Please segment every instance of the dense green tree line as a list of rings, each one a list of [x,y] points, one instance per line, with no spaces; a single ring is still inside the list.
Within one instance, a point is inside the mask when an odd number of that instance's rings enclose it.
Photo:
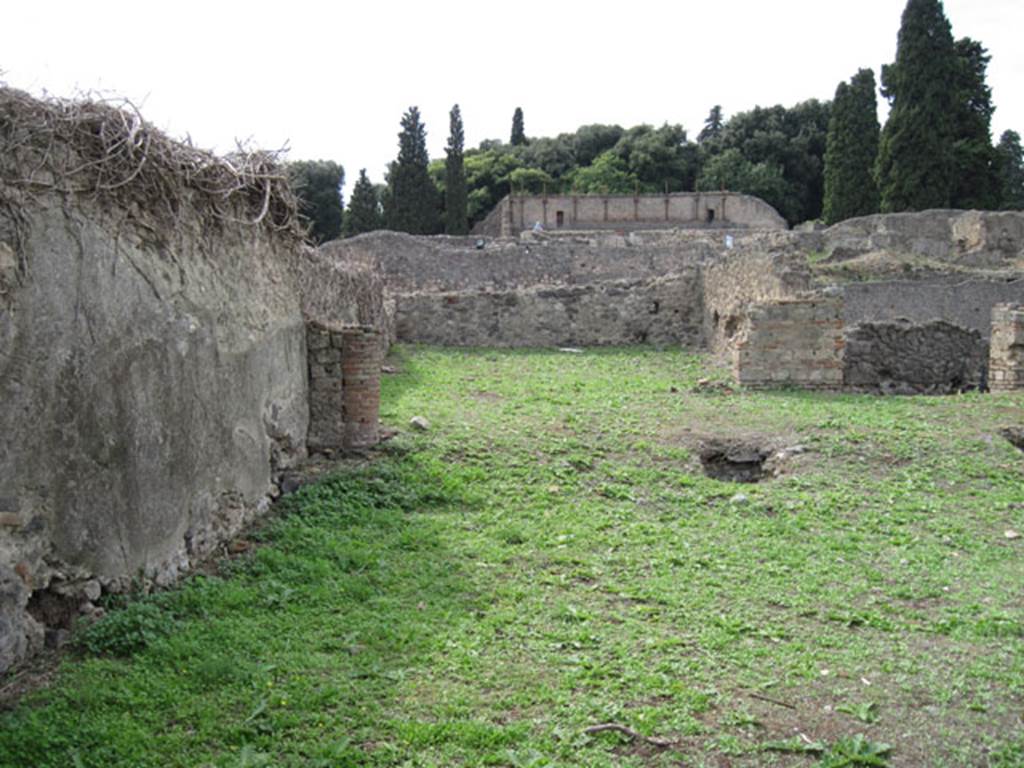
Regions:
[[[337,191],[345,176],[340,166],[323,162],[294,164],[305,214],[313,221],[313,237],[319,241],[342,234],[347,236],[381,226],[409,232],[464,234],[509,193],[637,194],[699,190],[725,190],[756,195],[775,207],[791,224],[821,218],[829,223],[879,211],[909,211],[940,207],[992,209],[1024,209],[1024,155],[1019,134],[1009,130],[993,145],[990,125],[995,108],[985,78],[990,57],[982,44],[969,38],[955,39],[940,0],[908,0],[903,13],[894,63],[882,67],[880,91],[891,107],[885,127],[878,126],[875,73],[865,68],[837,87],[833,102],[810,100],[791,106],[758,107],[726,117],[720,104],[714,106],[693,142],[682,125],[589,125],[552,137],[527,137],[522,107],[515,107],[509,143],[488,139],[475,148],[465,149],[463,124],[458,104],[451,109],[446,157],[430,161],[426,152],[426,129],[415,106],[402,117],[398,157],[389,167],[385,186],[375,189],[362,171],[343,224]]]

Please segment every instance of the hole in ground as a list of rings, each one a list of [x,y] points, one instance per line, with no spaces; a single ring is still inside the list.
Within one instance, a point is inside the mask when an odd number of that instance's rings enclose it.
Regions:
[[[731,482],[756,483],[765,477],[764,463],[771,454],[772,449],[750,441],[740,440],[716,439],[706,441],[701,445],[699,455],[704,474],[714,479]]]
[[[1014,446],[1024,452],[1024,428],[1020,427],[1008,427],[1000,430],[1000,434]]]

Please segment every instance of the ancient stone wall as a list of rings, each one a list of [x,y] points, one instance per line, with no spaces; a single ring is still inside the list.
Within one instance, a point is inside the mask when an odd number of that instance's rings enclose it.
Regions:
[[[717,237],[682,238],[676,233],[645,233],[626,236],[597,233],[587,235],[488,240],[482,249],[475,248],[474,239],[415,237],[393,233],[378,233],[320,247],[323,255],[343,263],[371,264],[382,273],[395,304],[397,337],[401,340],[452,345],[510,345],[514,346],[628,344],[637,342],[699,344],[702,335],[699,265],[716,253]]]
[[[786,222],[769,204],[753,196],[724,192],[694,192],[663,195],[561,195],[535,196],[513,195],[502,199],[491,213],[473,229],[473,235],[500,236],[513,236],[538,224],[546,230],[642,229],[652,227],[670,228],[675,227],[691,228],[730,227],[766,229],[787,229]]]
[[[844,342],[840,300],[833,298],[788,299],[752,305],[746,311],[733,353],[734,376],[739,384],[751,388],[837,389],[842,385],[843,367],[842,359]]]
[[[963,267],[984,268],[1021,268],[1024,264],[1024,216],[1019,212],[992,212],[936,210],[915,213],[881,214],[851,219],[832,226],[824,232],[824,250],[828,258],[835,260],[849,259],[875,253],[883,253],[891,256],[910,255]]]
[[[918,324],[903,320],[866,323],[847,328],[843,364],[843,385],[855,391],[888,394],[949,394],[982,387],[985,380],[988,348],[978,331],[970,330],[939,320]]]
[[[993,308],[988,384],[992,391],[1007,391],[1024,389],[1024,304],[1001,304]]]
[[[121,590],[137,579],[167,584],[269,505],[275,474],[303,457],[308,422],[304,324],[294,271],[299,239],[288,223],[295,211],[264,158],[252,158],[246,179],[195,149],[177,145],[148,126],[105,105],[54,106],[0,89],[0,376],[0,672],[40,643],[45,629],[58,633],[105,590]],[[144,146],[148,154],[141,159],[125,155]],[[103,140],[113,141],[115,155],[105,154]]]
[[[635,343],[698,345],[701,337],[700,284],[695,268],[663,278],[632,281],[609,281],[589,284],[540,286],[501,291],[482,290],[441,293],[427,292],[404,294],[396,298],[398,339],[402,340],[451,346],[501,346],[622,345]]]
[[[707,348],[716,353],[728,352],[736,342],[747,307],[751,304],[796,297],[811,287],[811,278],[804,255],[798,252],[773,250],[769,244],[759,242],[749,248],[738,242],[733,249],[727,250],[702,268],[703,336]]]

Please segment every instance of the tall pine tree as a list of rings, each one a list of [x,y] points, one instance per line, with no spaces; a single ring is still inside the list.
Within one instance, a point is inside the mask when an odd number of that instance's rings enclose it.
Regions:
[[[824,160],[824,190],[823,217],[826,223],[831,224],[850,218],[876,213],[879,207],[879,193],[873,174],[874,165],[878,152],[880,130],[877,114],[874,72],[869,69],[861,69],[848,83],[840,83],[836,92],[829,121]]]
[[[516,107],[513,117],[510,141],[511,145],[516,146],[526,145],[527,143],[524,126],[524,118],[522,108]]]
[[[417,107],[413,106],[403,115],[399,137],[399,155],[389,168],[386,212],[387,225],[391,230],[418,234],[436,234],[440,229],[438,192],[428,173],[429,158],[426,147],[426,132]]]
[[[722,110],[721,105],[714,105],[704,123],[704,125],[697,138],[698,143],[702,144],[717,139],[721,136],[724,127],[723,123]]]
[[[884,212],[909,211],[949,207],[954,184],[955,162],[953,150],[957,93],[953,86],[959,75],[959,62],[951,31],[940,0],[908,0],[902,16],[895,63],[882,68],[883,93],[890,101],[891,111],[881,136],[876,172],[881,198],[881,208]]]
[[[373,185],[367,177],[365,169],[361,169],[359,177],[353,189],[342,227],[342,236],[347,237],[380,229],[383,224],[377,192]]]
[[[467,186],[464,165],[464,132],[460,109],[457,103],[450,112],[450,133],[446,149],[445,180],[445,232],[450,235],[464,235],[468,233],[467,198]]]
[[[953,152],[955,172],[951,203],[954,208],[971,209],[993,209],[999,206],[1000,194],[996,152],[992,145],[991,130],[991,119],[995,109],[992,103],[991,90],[986,83],[987,66],[991,58],[981,44],[969,38],[962,38],[955,43],[958,60],[958,71],[954,86],[957,97],[957,105],[954,117],[954,139]]]

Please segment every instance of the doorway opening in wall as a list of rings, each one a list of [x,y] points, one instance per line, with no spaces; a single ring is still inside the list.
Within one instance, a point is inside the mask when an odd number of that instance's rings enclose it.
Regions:
[[[563,227],[564,223],[564,211],[556,211],[556,227],[559,228]]]
[[[715,218],[715,209],[707,209],[706,214],[706,219],[707,223],[712,223]]]

